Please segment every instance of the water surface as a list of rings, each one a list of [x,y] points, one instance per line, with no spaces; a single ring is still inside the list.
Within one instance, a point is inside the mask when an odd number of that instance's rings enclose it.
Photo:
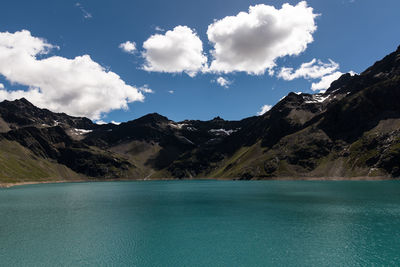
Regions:
[[[400,183],[395,181],[342,181],[338,182],[320,181],[148,181],[142,182],[79,183],[30,185],[0,190],[0,266],[79,266],[83,265],[100,266],[267,266],[333,266],[400,265]]]

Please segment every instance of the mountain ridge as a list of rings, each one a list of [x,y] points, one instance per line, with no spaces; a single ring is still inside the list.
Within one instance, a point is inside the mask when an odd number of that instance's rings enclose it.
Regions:
[[[322,94],[290,93],[264,114],[235,121],[227,121],[217,117],[209,121],[189,120],[175,122],[157,113],[148,114],[140,118],[117,125],[113,124],[98,125],[86,118],[73,117],[63,113],[54,113],[46,109],[36,108],[27,99],[0,102],[0,181],[22,181],[54,179],[126,179],[193,178],[197,177],[247,179],[265,179],[284,177],[302,178],[307,177],[378,177],[395,178],[400,176],[400,101],[400,47],[397,50],[374,64],[359,75],[344,74]],[[35,178],[30,178],[31,169]]]

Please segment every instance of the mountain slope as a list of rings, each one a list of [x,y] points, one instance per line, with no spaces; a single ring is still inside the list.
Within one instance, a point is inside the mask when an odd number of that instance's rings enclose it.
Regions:
[[[275,127],[283,131],[285,136],[281,138],[282,134],[275,135],[272,142],[265,139],[265,131],[260,134],[257,140],[252,146],[258,146],[263,150],[262,155],[254,156],[247,156],[255,160],[238,163],[229,163],[235,166],[240,165],[235,171],[230,170],[219,172],[220,176],[236,177],[305,176],[351,177],[356,176],[386,176],[395,177],[399,176],[400,155],[399,151],[400,141],[399,137],[400,115],[400,53],[400,49],[376,63],[360,75],[352,76],[348,74],[344,75],[329,88],[325,94],[311,96],[302,94],[297,97],[301,98],[295,107],[288,106],[286,98],[275,107],[282,105],[288,107],[295,114],[304,114],[304,103],[319,102],[314,108],[319,109],[302,124],[297,124],[298,129],[292,133],[287,135],[287,127]],[[280,109],[281,119],[286,120],[288,126],[290,118]],[[264,117],[272,116],[276,111],[274,107],[269,113]],[[305,107],[309,114],[312,109]]]
[[[299,94],[291,93],[274,106],[271,110],[261,116],[247,118],[240,121],[226,121],[218,117],[208,121],[187,120],[182,122],[175,122],[155,113],[118,125],[110,124],[98,125],[85,118],[78,118],[37,108],[25,99],[0,102],[0,181],[67,179],[107,179],[114,178],[133,179],[206,177],[213,178],[236,178],[243,179],[281,177],[400,177],[400,93],[400,46],[396,51],[379,61],[359,75],[344,74],[323,94]]]

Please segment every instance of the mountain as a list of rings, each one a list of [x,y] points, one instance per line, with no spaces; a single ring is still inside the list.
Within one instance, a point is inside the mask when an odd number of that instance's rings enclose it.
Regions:
[[[190,178],[194,177],[252,179],[280,177],[300,178],[305,177],[383,177],[394,178],[400,176],[400,48],[379,61],[359,75],[345,74],[335,81],[325,93],[316,94],[290,93],[265,114],[236,121],[227,121],[217,117],[209,121],[187,120],[178,123],[155,113],[118,125],[110,124],[98,125],[86,118],[73,117],[63,113],[56,113],[35,107],[25,99],[0,102],[0,182],[30,181],[35,180],[97,179]]]

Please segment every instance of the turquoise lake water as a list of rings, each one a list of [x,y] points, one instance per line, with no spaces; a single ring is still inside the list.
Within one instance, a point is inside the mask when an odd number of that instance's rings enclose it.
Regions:
[[[205,266],[343,266],[400,265],[400,182],[394,181],[367,182],[359,181],[323,182],[319,181],[147,181],[141,182],[78,183],[29,185],[0,190],[0,266]]]

